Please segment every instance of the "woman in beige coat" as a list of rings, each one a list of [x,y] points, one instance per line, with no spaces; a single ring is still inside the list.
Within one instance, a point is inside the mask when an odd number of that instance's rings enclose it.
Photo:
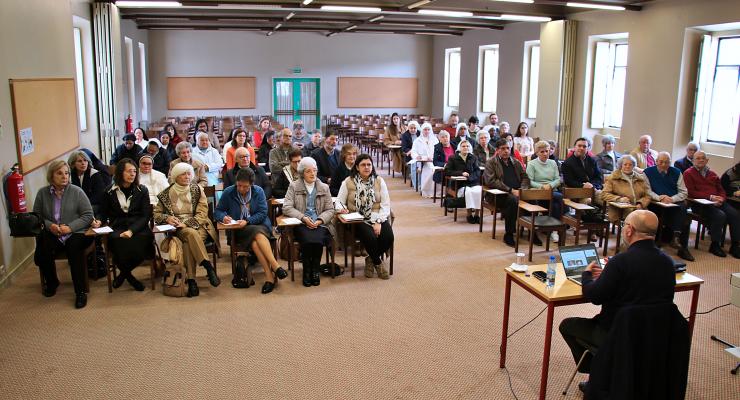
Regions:
[[[636,160],[630,155],[624,155],[619,160],[617,164],[618,169],[614,171],[606,182],[600,198],[607,204],[610,202],[629,203],[636,206],[636,209],[647,209],[651,199],[649,195],[649,185],[647,179],[644,175],[634,171]],[[608,213],[609,220],[614,223],[619,221],[620,211],[615,207],[610,205]],[[628,212],[621,217],[625,218]]]
[[[320,267],[323,248],[331,244],[336,232],[331,221],[335,213],[329,186],[317,179],[317,165],[315,160],[309,156],[301,160],[297,169],[301,178],[291,183],[285,196],[283,208],[283,215],[301,220],[302,224],[294,228],[295,236],[301,247],[303,270],[303,285],[307,287],[320,285]]]

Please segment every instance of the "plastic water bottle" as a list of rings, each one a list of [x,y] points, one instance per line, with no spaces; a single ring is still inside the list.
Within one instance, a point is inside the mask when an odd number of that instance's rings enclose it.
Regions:
[[[546,284],[547,288],[551,288],[554,286],[556,275],[556,266],[557,268],[556,260],[555,256],[550,256],[549,261],[547,265],[547,277]]]

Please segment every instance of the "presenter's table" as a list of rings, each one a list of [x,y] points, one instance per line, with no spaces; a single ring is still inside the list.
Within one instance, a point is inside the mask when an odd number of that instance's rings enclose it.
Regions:
[[[506,267],[506,276],[504,308],[502,336],[500,348],[500,368],[505,368],[511,292],[512,281],[547,305],[547,312],[543,356],[540,384],[539,399],[545,399],[546,395],[551,346],[554,311],[555,307],[586,303],[590,302],[582,294],[581,286],[566,279],[562,264],[558,264],[555,286],[548,290],[544,283],[533,277],[531,273],[535,271],[546,271],[547,265],[538,265],[528,266],[529,277],[522,273],[515,272]],[[676,274],[675,292],[692,291],[689,319],[689,334],[692,338],[697,307],[700,285],[705,282],[700,278],[684,272]]]

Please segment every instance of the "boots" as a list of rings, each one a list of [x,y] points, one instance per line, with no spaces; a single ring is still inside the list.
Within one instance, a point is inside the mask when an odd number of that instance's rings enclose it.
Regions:
[[[320,284],[320,274],[321,270],[320,265],[320,258],[319,258],[312,263],[311,272],[311,284],[314,286],[319,286]]]
[[[303,263],[302,261],[303,266],[302,273],[302,280],[303,286],[308,287],[312,286],[311,275],[311,268],[312,262],[304,254]]]
[[[199,296],[199,289],[195,280],[193,279],[189,279],[187,280],[188,288],[187,297],[194,297]]]
[[[735,258],[740,259],[740,242],[736,241],[734,242],[732,242],[730,249],[730,254]]]
[[[365,258],[365,265],[364,274],[366,278],[372,278],[374,273],[374,265],[371,259],[369,256]]]
[[[214,266],[208,260],[204,260],[201,264],[206,270],[209,282],[210,282],[211,286],[215,287],[219,286],[221,282],[219,277],[217,275]]]
[[[375,265],[375,269],[379,278],[385,280],[389,279],[389,274],[387,269],[383,260],[381,260],[381,264]]]
[[[719,257],[726,257],[726,254],[720,245],[718,241],[712,241],[709,248],[709,252]]]

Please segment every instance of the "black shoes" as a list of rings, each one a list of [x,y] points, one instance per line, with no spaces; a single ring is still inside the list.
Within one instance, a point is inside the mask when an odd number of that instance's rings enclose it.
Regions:
[[[586,381],[578,383],[578,388],[581,392],[585,394],[587,389],[588,383],[588,381]]]
[[[475,217],[472,215],[468,215],[466,219],[469,224],[475,224],[476,222]]]
[[[678,232],[674,232],[673,236],[670,242],[670,246],[677,249],[683,248],[680,242],[680,237],[681,233],[680,231]]]
[[[272,292],[275,286],[274,282],[266,281],[263,286],[261,290],[262,295],[263,294],[267,294]]]
[[[538,246],[542,246],[542,242],[536,233],[533,236],[533,241],[532,239],[533,244]]]
[[[194,297],[199,296],[199,289],[195,280],[193,279],[189,279],[188,281],[187,279],[188,287],[187,297]]]
[[[320,284],[320,266],[316,266],[311,269],[311,284],[314,286],[319,286]]]
[[[211,263],[207,260],[204,260],[201,264],[206,270],[209,282],[213,287],[217,287],[220,285],[221,281],[219,277],[217,275],[215,269]]]
[[[282,267],[278,267],[278,268],[274,270],[274,272],[278,279],[282,280],[286,278],[288,275],[287,271],[285,271]]]
[[[116,289],[120,288],[120,287],[126,279],[126,275],[123,273],[118,274],[112,283],[112,287]]]
[[[503,238],[503,242],[507,245],[511,247],[514,247],[515,245],[515,241],[512,233],[506,233]]]
[[[48,284],[44,287],[43,288],[42,292],[43,296],[47,297],[51,297],[55,295],[59,284],[58,282],[54,284]]]
[[[680,247],[677,253],[678,257],[679,257],[685,260],[693,262],[695,259],[689,251],[687,247]]]
[[[736,242],[732,244],[730,250],[730,254],[735,258],[740,259],[740,243]]]
[[[78,293],[77,295],[76,293],[75,307],[76,309],[80,309],[85,307],[87,303],[87,297],[86,293]]]
[[[723,258],[727,256],[723,249],[722,248],[719,244],[719,242],[712,241],[709,248],[709,252],[719,257],[723,257]]]
[[[126,277],[126,279],[131,286],[137,291],[144,291],[145,288],[143,284],[138,280],[130,274]]]

